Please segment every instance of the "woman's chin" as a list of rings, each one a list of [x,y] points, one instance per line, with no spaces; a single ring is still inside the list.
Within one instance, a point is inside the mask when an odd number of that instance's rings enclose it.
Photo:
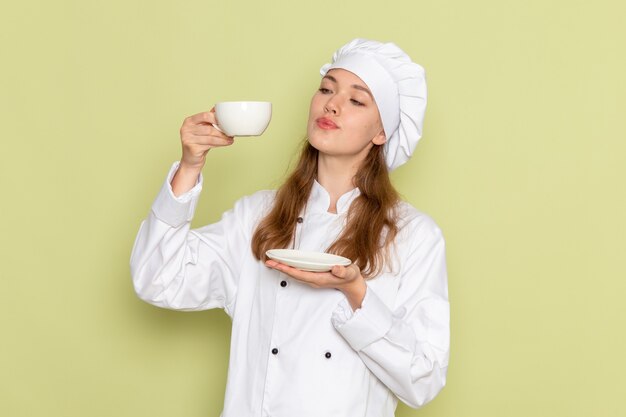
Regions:
[[[312,146],[321,153],[325,154],[332,153],[332,146],[326,141],[320,140],[319,138],[308,136],[307,140],[308,140],[309,144]]]

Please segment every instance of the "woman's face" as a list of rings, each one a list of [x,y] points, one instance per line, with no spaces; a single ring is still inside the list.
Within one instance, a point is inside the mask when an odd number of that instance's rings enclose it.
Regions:
[[[320,89],[315,93],[311,101],[307,131],[309,142],[319,151],[324,154],[352,158],[363,160],[372,146],[384,144],[386,139],[377,106],[371,93],[364,82],[357,76],[351,72],[341,69],[331,69],[321,81]]]

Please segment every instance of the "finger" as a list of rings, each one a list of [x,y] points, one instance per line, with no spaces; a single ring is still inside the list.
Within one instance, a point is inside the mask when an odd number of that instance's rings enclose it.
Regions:
[[[333,275],[339,278],[345,278],[347,274],[348,273],[347,268],[344,267],[339,265],[336,265],[332,267],[331,272]]]
[[[345,279],[349,279],[353,277],[358,274],[359,271],[355,270],[354,265],[349,265],[351,266],[345,267],[340,265],[336,265],[331,269],[331,273],[335,276]]]
[[[265,265],[273,269],[289,274],[291,270],[295,270],[295,269],[274,260],[268,259],[265,263]]]
[[[329,281],[329,277],[332,277],[332,275],[326,272],[321,273],[319,272],[315,272],[303,271],[283,264],[273,260],[269,260],[264,263],[269,267],[284,273],[298,280],[309,284],[324,285]]]
[[[279,265],[279,263],[275,261],[270,259],[265,262],[265,265],[271,268],[274,268]]]
[[[360,269],[354,264],[352,264],[347,267],[345,267],[338,265],[334,266],[331,270],[332,274],[337,277],[348,281],[352,280],[356,278],[360,275]]]
[[[210,111],[211,112],[205,112],[199,113],[194,115],[187,119],[193,124],[211,124],[216,123],[216,120],[215,113]]]
[[[189,132],[195,135],[202,136],[213,136],[225,138],[233,138],[227,135],[221,131],[218,127],[211,124],[197,124],[190,127]]]
[[[213,146],[228,146],[234,144],[234,138],[226,136],[223,137],[203,135],[202,136],[192,135],[193,141],[196,145]]]
[[[306,273],[305,271],[301,271],[297,269],[281,263],[270,259],[265,262],[266,266],[277,270],[287,274],[291,276],[298,277],[302,276],[302,273]]]

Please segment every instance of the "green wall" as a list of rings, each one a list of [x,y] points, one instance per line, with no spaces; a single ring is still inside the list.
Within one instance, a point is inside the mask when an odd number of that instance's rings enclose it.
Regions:
[[[304,133],[309,99],[319,80],[318,70],[336,48],[355,37],[395,41],[427,70],[429,97],[424,136],[412,161],[393,174],[394,183],[409,202],[434,217],[444,231],[448,246],[450,296],[452,309],[452,346],[448,384],[439,397],[419,412],[402,406],[396,415],[432,417],[624,416],[625,333],[626,165],[626,67],[624,18],[626,7],[620,1],[370,1],[185,1],[88,1],[8,2],[0,7],[0,250],[0,415],[9,417],[218,416],[222,406],[228,357],[229,321],[222,311],[183,313],[157,309],[138,300],[132,291],[128,263],[135,235],[172,162],[180,157],[178,130],[185,116],[210,109],[215,101],[238,99],[272,100],[274,118],[264,137],[239,139],[233,147],[211,152],[205,170],[206,182],[194,226],[213,221],[240,196],[279,184]]]

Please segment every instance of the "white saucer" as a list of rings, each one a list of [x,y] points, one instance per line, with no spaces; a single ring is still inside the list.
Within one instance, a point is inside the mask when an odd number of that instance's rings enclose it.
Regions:
[[[269,258],[284,264],[304,271],[319,272],[324,272],[329,271],[336,265],[347,266],[351,264],[350,260],[344,257],[327,253],[284,249],[273,249],[267,251],[266,254]]]

